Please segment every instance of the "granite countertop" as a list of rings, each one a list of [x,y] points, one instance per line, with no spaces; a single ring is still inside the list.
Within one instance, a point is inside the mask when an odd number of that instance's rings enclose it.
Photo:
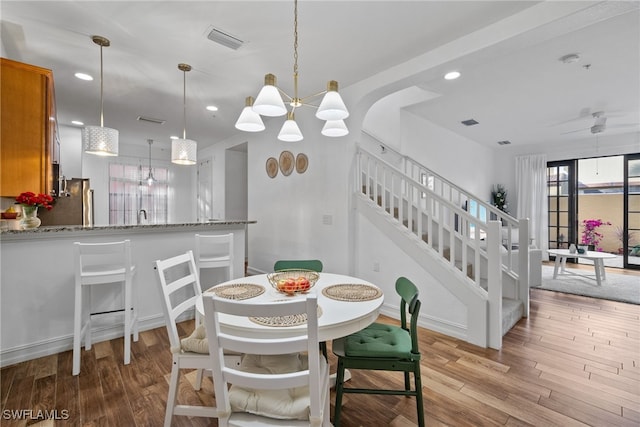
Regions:
[[[135,231],[156,230],[171,228],[183,228],[206,229],[218,225],[243,225],[256,223],[256,220],[219,220],[206,222],[190,223],[158,224],[130,225],[110,225],[86,227],[78,225],[58,226],[42,226],[34,229],[22,230],[4,230],[0,232],[1,235],[25,235],[38,234],[38,235],[55,233],[76,232],[104,231],[115,230],[128,230]]]

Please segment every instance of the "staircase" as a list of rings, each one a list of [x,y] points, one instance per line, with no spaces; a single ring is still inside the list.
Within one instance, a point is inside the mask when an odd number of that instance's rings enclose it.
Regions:
[[[519,242],[528,242],[528,220],[517,220],[465,191],[414,161],[397,153],[395,165],[359,146],[356,154],[354,203],[358,210],[402,250],[411,257],[468,308],[467,341],[483,347],[500,348],[503,335],[522,317],[528,316],[529,299],[528,270],[528,251],[517,251],[511,236],[518,236]],[[517,256],[517,265],[526,267],[516,272],[512,267]]]

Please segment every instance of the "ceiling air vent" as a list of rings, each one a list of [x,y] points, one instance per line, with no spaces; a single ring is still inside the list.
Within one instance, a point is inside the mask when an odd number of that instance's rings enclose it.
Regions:
[[[137,119],[139,121],[147,122],[157,124],[163,124],[167,121],[166,120],[153,118],[149,117],[142,116],[138,116]]]
[[[503,140],[501,141],[497,141],[497,144],[500,145],[510,145],[511,143],[511,141],[507,140]]]
[[[471,126],[479,124],[480,123],[473,119],[466,119],[468,120],[464,120],[460,122],[466,126]]]
[[[241,47],[244,42],[236,37],[229,34],[221,30],[215,28],[211,26],[207,36],[208,39],[222,45],[232,49],[236,50]]]

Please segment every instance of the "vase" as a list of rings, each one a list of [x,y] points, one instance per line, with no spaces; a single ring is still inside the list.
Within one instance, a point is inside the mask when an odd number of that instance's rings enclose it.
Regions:
[[[22,216],[20,221],[20,225],[23,230],[32,229],[38,228],[41,224],[41,220],[37,217],[38,207],[36,206],[26,206],[22,205]]]

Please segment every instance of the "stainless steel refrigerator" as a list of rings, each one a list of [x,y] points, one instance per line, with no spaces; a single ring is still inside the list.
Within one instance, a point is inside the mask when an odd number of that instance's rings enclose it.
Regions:
[[[53,209],[49,211],[42,208],[38,210],[38,216],[41,220],[41,226],[78,225],[89,227],[93,226],[94,221],[93,208],[93,191],[90,187],[89,179],[80,178],[64,179],[63,177],[60,187],[60,196],[55,199],[55,203]]]

